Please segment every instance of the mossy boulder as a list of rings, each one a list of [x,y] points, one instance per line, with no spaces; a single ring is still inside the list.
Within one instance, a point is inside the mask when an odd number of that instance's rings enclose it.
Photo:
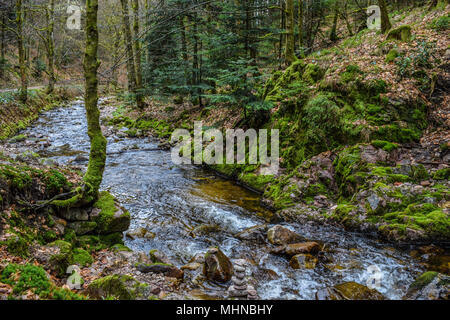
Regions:
[[[341,284],[340,284],[320,290],[316,292],[316,300],[384,300],[385,298],[381,293],[374,289],[371,289],[363,285],[359,284],[355,282],[346,282]]]
[[[120,232],[117,232],[113,233],[104,235],[100,235],[99,238],[100,242],[105,245],[109,247],[113,246],[114,245],[119,244],[123,245],[124,244],[123,239],[123,234]]]
[[[48,247],[55,249],[56,253],[52,254],[49,260],[50,268],[55,271],[61,276],[65,275],[68,267],[73,264],[73,260],[72,245],[64,240],[58,240],[49,244]]]
[[[74,230],[75,234],[78,235],[84,235],[89,233],[95,230],[97,226],[97,223],[93,221],[78,221],[74,222],[68,223],[67,227],[73,230]]]
[[[86,267],[92,264],[93,263],[93,259],[90,253],[83,249],[79,248],[75,248],[73,251],[73,263],[81,267]]]
[[[107,234],[126,231],[129,227],[131,218],[129,212],[117,204],[115,199],[110,193],[106,192],[101,192],[97,201],[94,205],[94,208],[91,213],[91,219],[97,223],[96,232],[100,234]]]
[[[231,278],[233,273],[233,266],[231,262],[227,256],[218,248],[214,247],[209,249],[205,255],[205,260],[203,269],[203,273],[206,277],[209,280],[222,283],[228,282]]]
[[[407,25],[403,25],[396,28],[390,30],[386,38],[388,40],[397,40],[401,41],[406,42],[410,41],[412,34],[412,30],[411,26]]]
[[[148,285],[139,282],[132,277],[128,275],[111,275],[96,280],[91,283],[86,291],[86,292],[91,298],[96,299],[115,298],[121,300],[128,300],[145,299],[149,297],[148,290]]]
[[[407,293],[404,298],[410,300],[449,300],[450,296],[450,276],[446,275],[433,271],[429,271],[424,273],[420,276],[412,283],[408,289]]]

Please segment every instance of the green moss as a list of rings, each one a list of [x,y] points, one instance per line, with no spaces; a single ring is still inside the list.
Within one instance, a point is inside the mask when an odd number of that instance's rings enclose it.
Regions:
[[[23,237],[19,236],[15,236],[7,240],[6,243],[8,252],[14,255],[19,256],[24,258],[29,256],[29,243]]]
[[[400,231],[409,228],[424,231],[426,237],[430,239],[448,239],[450,236],[450,222],[446,214],[439,208],[435,205],[427,203],[415,203],[407,206],[404,211],[390,212],[384,215],[383,219],[389,223],[389,228],[396,228]]]
[[[65,300],[86,300],[86,297],[75,293],[65,288],[59,288],[52,284],[47,274],[43,268],[32,264],[19,265],[15,264],[8,264],[0,275],[0,282],[7,284],[12,286],[13,290],[12,294],[10,298],[18,297],[31,291],[33,293],[37,295],[42,299]]]
[[[0,164],[0,178],[6,180],[10,186],[10,187],[14,188],[18,190],[23,190],[26,188],[30,187],[32,182],[32,178],[28,167],[21,167],[15,168],[9,165]]]
[[[435,180],[449,180],[450,178],[450,168],[446,168],[438,170],[434,173],[433,178]]]
[[[272,200],[274,209],[279,210],[284,209],[293,205],[292,194],[299,192],[296,184],[290,184],[289,175],[280,179],[274,180],[276,181],[272,183],[265,189],[264,197]]]
[[[429,174],[425,167],[421,164],[412,167],[412,175],[413,179],[419,182],[425,180],[426,180],[429,178]]]
[[[77,237],[75,232],[74,230],[69,228],[65,228],[64,233],[64,239],[65,241],[70,243],[73,244],[77,241]]]
[[[30,264],[22,265],[12,264],[8,264],[1,274],[1,282],[11,285],[13,288],[13,294],[20,294],[26,291],[30,290],[35,294],[39,295],[49,290],[51,286],[51,284],[44,269],[40,267]]]
[[[43,237],[44,242],[47,243],[55,241],[58,239],[58,236],[55,231],[49,230],[45,232],[42,237]]]
[[[64,288],[58,288],[56,287],[47,295],[43,297],[47,299],[58,300],[88,300],[88,298],[87,297],[73,292],[68,289]]]
[[[85,250],[80,248],[77,248],[73,250],[73,262],[81,267],[85,267],[90,265],[93,263],[93,259],[91,255]]]
[[[108,245],[101,242],[99,236],[89,235],[83,235],[85,236],[81,236],[77,237],[76,243],[83,248],[90,252],[104,249],[108,247]]]
[[[117,244],[124,244],[123,241],[123,237],[122,233],[118,232],[114,233],[105,235],[100,235],[100,242],[110,247]]]
[[[424,273],[420,276],[411,284],[410,289],[415,290],[419,290],[423,288],[433,281],[433,280],[438,274],[438,272],[430,271]]]
[[[356,206],[348,204],[339,204],[336,209],[332,212],[331,217],[344,225],[351,226],[353,223],[354,217],[350,215],[351,212],[355,212],[357,208]]]
[[[104,191],[99,194],[98,200],[93,204],[94,208],[100,209],[99,215],[95,217],[94,220],[97,224],[97,232],[101,234],[106,234],[123,231],[127,229],[129,225],[130,219],[130,215],[128,211],[124,210],[120,217],[117,216],[118,208],[116,207],[115,198],[108,192]]]
[[[281,92],[283,88],[287,88],[290,84],[301,79],[304,70],[306,66],[305,62],[302,60],[296,60],[282,73],[277,71],[267,82],[263,94],[263,98],[269,101],[275,101],[279,100]]]
[[[133,277],[126,275],[113,275],[98,279],[92,282],[89,286],[88,291],[90,295],[97,299],[100,299],[106,297],[115,297],[120,300],[134,300],[139,293],[142,288],[140,283],[136,281]]]
[[[387,55],[386,56],[385,62],[388,63],[390,63],[394,61],[399,55],[398,51],[395,49],[391,49]]]
[[[450,29],[450,14],[448,14],[435,19],[430,23],[430,27],[435,30],[440,31],[442,31]]]
[[[302,80],[306,82],[306,83],[313,84],[320,80],[323,76],[323,73],[319,66],[315,64],[311,64],[306,65],[302,76]]]
[[[244,173],[239,176],[239,180],[243,182],[252,188],[258,191],[263,192],[268,183],[273,182],[273,175],[259,175],[252,173],[248,173],[246,174]]]
[[[68,182],[67,178],[61,173],[57,171],[52,169],[44,174],[44,182],[46,185],[46,191],[51,194],[62,192],[64,189],[68,189],[71,185]]]
[[[357,177],[353,174],[361,170],[360,166],[361,158],[360,153],[360,149],[358,145],[356,146],[350,147],[343,150],[339,153],[338,157],[334,160],[333,164],[335,168],[336,175],[336,181],[337,181],[340,194],[344,196],[352,196],[356,189],[356,179]]]
[[[357,65],[348,65],[345,70],[345,72],[343,72],[340,74],[340,78],[343,83],[348,83],[352,81],[358,80],[358,77],[363,74],[363,73]]]
[[[378,140],[374,140],[370,143],[375,147],[380,148],[388,152],[390,152],[393,150],[398,148],[398,144],[389,142],[388,141]]]
[[[13,143],[20,142],[26,140],[27,136],[23,134],[19,134],[21,135],[17,135],[11,138],[10,138],[9,142]]]
[[[111,247],[111,249],[114,251],[119,252],[121,251],[132,252],[132,250],[126,246],[122,244],[116,244]]]
[[[396,28],[390,30],[388,34],[386,39],[389,40],[399,40],[405,42],[406,42],[410,41],[411,37],[411,30],[412,30],[411,26],[407,25],[403,25]]]
[[[48,245],[51,247],[55,247],[59,248],[59,253],[52,255],[49,260],[52,265],[52,267],[60,276],[64,276],[68,267],[73,264],[73,260],[72,245],[64,240],[58,240]]]

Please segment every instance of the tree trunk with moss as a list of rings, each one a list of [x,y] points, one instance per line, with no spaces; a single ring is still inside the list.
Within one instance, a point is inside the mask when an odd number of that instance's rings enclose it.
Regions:
[[[128,91],[136,96],[136,75],[134,59],[133,47],[132,36],[130,26],[128,0],[121,0],[122,11],[123,27],[124,38],[125,42],[125,47],[127,56],[127,60],[126,67],[127,65],[128,87]]]
[[[90,139],[91,146],[88,167],[87,171],[83,179],[85,184],[85,190],[83,194],[83,198],[85,202],[89,203],[93,201],[97,198],[100,185],[102,181],[106,160],[106,148],[107,142],[101,131],[100,120],[100,113],[98,107],[98,88],[97,71],[100,64],[97,57],[98,45],[98,33],[97,22],[98,0],[86,0],[86,44],[84,62],[85,84],[85,105],[88,129],[88,135]]]
[[[299,46],[300,52],[303,52],[304,43],[303,38],[303,19],[304,15],[303,6],[303,0],[299,0],[298,3],[298,24],[299,42]]]
[[[49,6],[46,10],[47,33],[46,46],[47,52],[48,68],[49,84],[48,82],[47,92],[51,94],[54,90],[54,88],[56,81],[56,77],[54,67],[54,17],[55,5],[54,0],[50,0]]]
[[[139,24],[139,0],[133,0],[133,6],[132,4],[133,9],[134,19],[133,27],[134,33],[134,51],[135,55],[134,57],[136,69],[136,99],[137,105],[139,109],[143,109],[144,105],[142,89],[142,78],[141,55],[141,44],[139,38],[140,29]]]
[[[26,54],[24,44],[24,34],[23,30],[24,20],[23,5],[22,0],[16,0],[16,18],[17,34],[17,38],[19,66],[20,79],[21,85],[19,96],[20,99],[24,104],[27,100],[27,92],[28,86],[27,71],[26,60],[25,62]]]
[[[285,55],[285,61],[286,65],[290,65],[295,59],[294,46],[295,48],[294,27],[294,0],[287,0],[286,13],[287,19],[286,28],[286,32]]]
[[[385,0],[378,0],[379,5],[380,9],[381,17],[381,29],[382,33],[386,33],[390,30],[392,26],[389,19],[386,2]]]
[[[335,41],[338,39],[337,36],[337,25],[339,13],[339,0],[337,0],[335,1],[334,14],[332,28],[330,34],[330,41],[334,42]]]

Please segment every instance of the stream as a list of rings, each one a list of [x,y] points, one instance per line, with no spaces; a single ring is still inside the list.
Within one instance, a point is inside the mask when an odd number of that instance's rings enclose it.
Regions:
[[[320,263],[313,269],[292,269],[286,259],[269,253],[270,247],[263,242],[240,240],[236,234],[250,227],[266,223],[270,213],[259,205],[259,195],[221,178],[203,169],[191,165],[176,166],[171,162],[170,152],[157,149],[158,141],[147,138],[126,138],[116,134],[108,137],[108,157],[102,188],[111,192],[131,214],[132,220],[130,230],[144,228],[153,233],[154,237],[130,239],[125,237],[125,244],[132,249],[147,252],[152,249],[157,249],[165,253],[179,267],[189,262],[194,255],[205,252],[209,247],[217,245],[231,259],[247,259],[251,265],[246,272],[255,279],[259,296],[264,299],[314,299],[316,291],[322,288],[348,281],[354,281],[365,285],[370,275],[367,267],[375,265],[383,272],[379,291],[390,299],[401,299],[410,284],[424,268],[406,252],[395,249],[390,245],[333,227],[310,224],[283,224],[306,238],[323,241],[327,244],[328,263]],[[77,164],[86,168],[89,148],[83,101],[76,101],[66,107],[46,112],[29,128],[22,131],[33,143],[31,150],[60,164]],[[204,298],[225,297],[226,286],[204,282],[198,295]],[[30,145],[20,142],[16,144],[25,151],[30,149]]]

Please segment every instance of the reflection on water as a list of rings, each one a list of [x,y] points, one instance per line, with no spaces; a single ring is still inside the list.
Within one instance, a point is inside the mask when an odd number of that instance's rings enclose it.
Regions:
[[[158,249],[166,253],[178,267],[188,262],[195,254],[204,252],[208,247],[218,245],[231,259],[246,258],[252,265],[248,273],[255,279],[258,292],[262,298],[284,299],[314,299],[314,294],[318,289],[346,281],[354,281],[365,284],[369,276],[367,268],[372,265],[377,265],[383,273],[380,291],[390,298],[401,298],[410,284],[421,268],[410,256],[372,240],[331,227],[318,226],[311,224],[292,224],[288,226],[305,237],[322,241],[327,244],[326,257],[313,269],[293,270],[286,259],[270,254],[267,244],[240,240],[235,235],[247,228],[266,223],[271,214],[259,205],[258,195],[194,166],[174,166],[167,151],[155,150],[157,143],[148,139],[126,138],[111,135],[108,139],[108,158],[102,188],[111,191],[132,214],[131,229],[144,228],[155,234],[154,238],[130,240],[126,238],[126,244],[133,249],[147,252],[151,249]],[[48,139],[49,146],[36,144],[35,148],[59,162],[83,161],[80,156],[89,151],[89,141],[87,136],[83,105],[79,102],[69,107],[50,111],[31,128],[23,132],[31,139]],[[196,293],[201,297],[223,296],[225,288],[204,282],[204,287]]]

